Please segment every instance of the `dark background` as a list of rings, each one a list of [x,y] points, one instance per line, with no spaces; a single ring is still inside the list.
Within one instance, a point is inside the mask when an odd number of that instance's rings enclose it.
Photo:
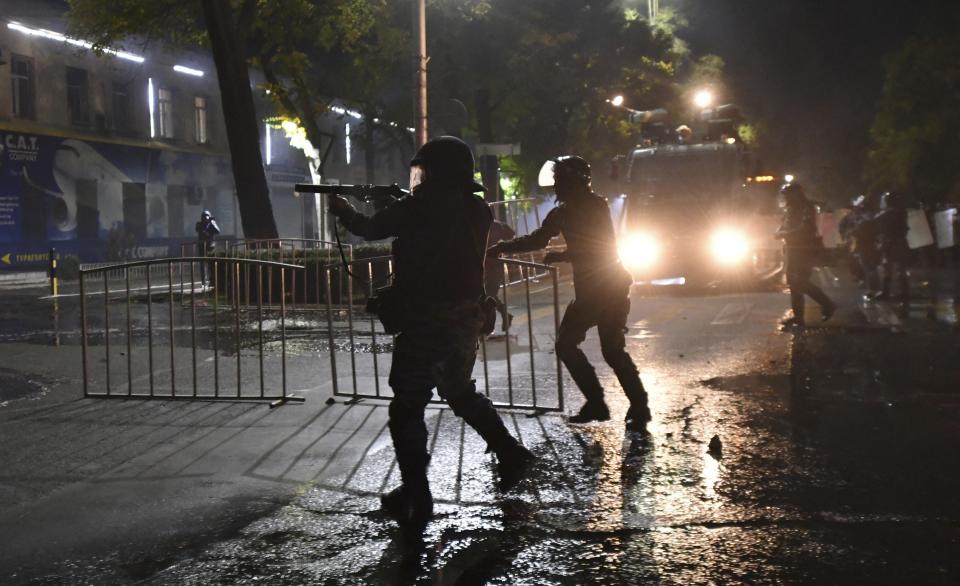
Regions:
[[[727,98],[741,105],[750,119],[761,124],[761,153],[768,170],[775,173],[792,172],[808,186],[813,196],[839,206],[864,189],[863,166],[869,144],[869,130],[884,81],[883,59],[901,46],[907,37],[923,28],[948,2],[944,0],[915,0],[907,3],[884,0],[661,0],[661,10],[672,5],[688,18],[689,26],[679,33],[697,54],[713,53],[726,60],[725,78],[732,95]]]

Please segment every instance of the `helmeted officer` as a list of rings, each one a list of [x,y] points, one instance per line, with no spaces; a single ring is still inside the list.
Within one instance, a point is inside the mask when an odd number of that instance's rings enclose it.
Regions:
[[[389,406],[389,427],[403,484],[381,498],[384,509],[405,526],[421,530],[432,514],[432,499],[427,480],[427,429],[423,418],[434,387],[456,414],[474,428],[497,456],[501,488],[507,490],[518,480],[534,456],[511,436],[489,400],[477,391],[472,377],[482,320],[483,262],[492,215],[487,205],[475,193],[484,189],[473,181],[475,160],[468,146],[458,138],[446,136],[431,140],[421,147],[411,162],[411,195],[398,200],[369,218],[357,212],[342,197],[330,197],[329,208],[348,230],[370,241],[394,236],[393,248],[395,264],[394,285],[403,300],[406,316],[395,344],[389,381],[395,395]]]
[[[630,402],[626,418],[628,430],[643,431],[651,418],[647,395],[634,362],[625,349],[625,324],[630,308],[630,289],[633,279],[620,262],[608,202],[591,190],[591,166],[579,156],[561,156],[547,163],[541,171],[541,186],[554,186],[558,204],[545,218],[541,227],[528,235],[494,245],[490,251],[496,254],[532,251],[544,248],[554,236],[563,234],[567,247],[565,251],[547,253],[544,262],[570,262],[573,267],[575,298],[567,307],[561,323],[556,344],[556,351],[587,400],[578,413],[568,419],[573,423],[609,420],[610,414],[604,399],[604,392],[593,367],[579,346],[590,328],[597,326],[604,359],[613,369]]]
[[[822,252],[822,242],[818,233],[816,222],[816,210],[811,202],[807,199],[801,186],[797,183],[792,182],[784,185],[780,192],[784,199],[785,205],[784,221],[775,235],[784,241],[786,253],[786,275],[790,293],[793,316],[781,323],[788,327],[804,327],[805,295],[810,295],[821,307],[821,317],[824,322],[834,314],[836,308],[834,302],[817,286],[810,281],[812,270],[818,261],[818,257]]]
[[[841,221],[838,227],[842,237],[849,242],[851,256],[854,262],[851,271],[864,285],[868,295],[878,289],[878,281],[877,270],[880,260],[880,256],[878,244],[878,228],[875,220],[878,198],[870,195],[861,195],[853,199],[851,210]]]
[[[220,229],[215,219],[209,210],[203,210],[200,219],[196,224],[195,228],[198,238],[198,256],[204,257],[213,255],[215,248],[215,239],[220,233]],[[207,276],[207,267],[205,262],[200,262],[201,278],[201,284],[206,286]]]
[[[881,211],[877,214],[876,219],[879,235],[880,250],[883,260],[883,279],[882,288],[876,299],[883,299],[890,296],[893,273],[897,271],[901,298],[905,300],[909,297],[909,277],[908,268],[910,253],[907,236],[909,230],[907,209],[903,196],[895,192],[886,192],[881,197]]]

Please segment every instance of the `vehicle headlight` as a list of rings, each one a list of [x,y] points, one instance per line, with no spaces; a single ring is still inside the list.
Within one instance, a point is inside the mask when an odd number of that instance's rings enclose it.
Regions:
[[[743,233],[737,230],[729,229],[722,229],[713,233],[710,243],[710,249],[715,259],[721,263],[726,264],[734,264],[742,261],[748,256],[750,249],[749,242]]]
[[[644,233],[636,233],[627,236],[621,239],[618,246],[619,255],[622,263],[629,268],[635,268],[639,269],[646,268],[654,264],[659,256],[660,252],[660,245],[652,235]]]

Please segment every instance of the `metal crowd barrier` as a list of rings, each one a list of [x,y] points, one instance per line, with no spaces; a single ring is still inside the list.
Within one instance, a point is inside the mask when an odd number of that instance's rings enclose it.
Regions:
[[[188,257],[146,260],[79,271],[84,397],[106,398],[272,401],[272,406],[304,399],[287,394],[287,285],[304,267],[269,261],[212,257]],[[279,273],[279,311],[264,306],[264,278],[268,269]],[[256,308],[241,305],[241,266],[258,276],[252,285]],[[176,303],[175,269],[187,269],[191,285],[180,294],[182,303]],[[210,271],[211,285],[201,289],[196,286],[196,270],[203,262]],[[131,288],[131,273],[141,267],[146,268],[144,288]],[[166,278],[155,284],[151,269],[165,266]],[[124,278],[117,288],[111,288],[111,274],[122,269]],[[90,304],[102,297],[102,307],[91,313]],[[166,311],[154,311],[155,303],[164,303]],[[266,381],[280,381],[279,392]],[[230,368],[220,368],[223,361],[233,362]],[[279,344],[279,353],[266,349]],[[257,367],[243,366],[253,359]],[[103,369],[92,366],[103,362]]]
[[[320,280],[321,267],[333,261],[321,260],[320,253],[330,253],[334,259],[339,258],[338,244],[332,241],[298,238],[279,238],[275,239],[243,239],[223,242],[222,249],[218,249],[213,256],[220,258],[246,258],[291,264],[302,265],[305,269],[299,278],[293,272],[290,288],[291,294],[291,307],[296,308],[298,301],[302,305],[321,305],[323,296]],[[276,277],[273,268],[268,266],[266,278],[266,292],[261,302],[270,307],[276,307],[278,290],[275,285]],[[258,302],[250,296],[253,275],[251,266],[241,266],[241,277],[244,284],[240,304],[248,306]],[[186,242],[181,244],[181,256],[204,257],[197,242]],[[186,289],[186,269],[180,266],[180,288],[182,294]],[[342,244],[344,256],[349,260],[353,260],[353,246],[349,244]],[[314,262],[307,263],[308,255],[314,255]]]
[[[508,284],[511,272],[521,275],[518,281],[501,288],[500,295],[509,310],[521,309],[504,333],[481,337],[479,359],[473,373],[478,385],[497,407],[527,409],[539,412],[564,410],[562,365],[553,349],[560,321],[558,270],[554,267],[513,259],[499,259]],[[387,256],[353,261],[349,264],[352,277],[346,273],[342,264],[329,265],[324,270],[328,346],[334,395],[348,397],[353,401],[364,399],[389,399],[392,395],[386,382],[395,337],[385,333],[376,317],[362,309],[367,297],[389,282],[393,267],[392,257]],[[503,324],[498,314],[498,326]]]

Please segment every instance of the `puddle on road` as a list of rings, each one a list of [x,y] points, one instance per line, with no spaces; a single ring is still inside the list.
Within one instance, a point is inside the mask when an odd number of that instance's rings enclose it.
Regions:
[[[17,371],[0,367],[0,407],[6,406],[12,401],[25,399],[38,398],[46,393],[46,387],[40,382],[34,378],[29,377]]]

